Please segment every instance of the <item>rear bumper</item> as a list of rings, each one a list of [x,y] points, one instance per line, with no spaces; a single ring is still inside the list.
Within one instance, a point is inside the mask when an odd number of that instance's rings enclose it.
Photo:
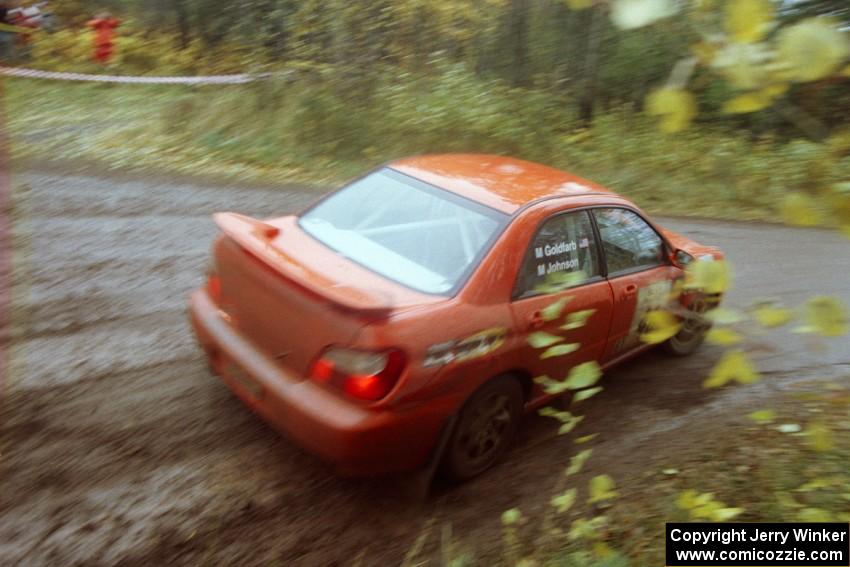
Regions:
[[[236,395],[256,413],[303,448],[335,466],[341,473],[370,475],[414,470],[428,462],[447,417],[428,409],[428,404],[419,404],[409,411],[372,410],[350,401],[323,386],[288,371],[260,351],[227,322],[204,290],[197,290],[191,295],[188,308],[191,323],[200,344],[208,356],[211,368]]]

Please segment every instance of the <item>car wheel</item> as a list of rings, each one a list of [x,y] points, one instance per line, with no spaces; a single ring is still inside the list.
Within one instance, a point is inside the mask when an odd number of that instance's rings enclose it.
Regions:
[[[707,332],[711,326],[710,322],[706,318],[702,316],[709,308],[708,302],[703,298],[697,298],[692,303],[689,308],[691,316],[685,318],[678,333],[666,341],[663,345],[664,350],[668,353],[675,356],[686,356],[691,354],[697,350],[704,340]]]
[[[523,390],[517,380],[509,376],[501,376],[492,380],[480,388],[464,405],[445,450],[442,465],[444,475],[454,481],[464,481],[480,474],[489,468],[504,454],[515,434],[522,414],[523,404]]]

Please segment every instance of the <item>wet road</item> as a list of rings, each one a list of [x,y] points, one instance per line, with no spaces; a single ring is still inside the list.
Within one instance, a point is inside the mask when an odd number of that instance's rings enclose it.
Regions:
[[[348,565],[361,554],[365,565],[397,564],[429,519],[449,523],[484,556],[498,547],[500,511],[518,505],[530,514],[549,505],[550,487],[574,450],[571,440],[555,436],[548,421],[530,417],[510,458],[479,480],[438,493],[422,506],[413,505],[380,480],[341,480],[261,423],[210,376],[188,330],[183,307],[188,290],[200,284],[214,230],[209,214],[222,209],[263,216],[295,210],[314,199],[316,194],[278,188],[205,186],[122,177],[103,178],[32,172],[16,176],[15,210],[14,371],[9,380],[3,412],[2,494],[0,498],[0,564],[217,564]],[[758,338],[764,346],[753,354],[768,379],[754,387],[708,392],[699,386],[720,351],[707,347],[691,358],[673,360],[653,352],[605,376],[606,391],[587,403],[582,432],[601,432],[588,472],[604,470],[626,485],[664,449],[692,444],[743,405],[755,403],[793,380],[850,373],[850,338],[836,339],[823,352],[781,330]],[[795,306],[813,293],[837,295],[850,304],[850,242],[828,231],[663,218],[665,226],[725,250],[737,271],[727,305],[744,306],[758,298],[773,297]]]

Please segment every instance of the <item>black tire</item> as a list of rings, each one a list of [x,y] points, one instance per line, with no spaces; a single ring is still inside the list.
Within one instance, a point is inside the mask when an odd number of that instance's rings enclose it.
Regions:
[[[446,446],[441,465],[443,475],[451,481],[460,482],[470,479],[482,473],[495,464],[508,448],[515,435],[522,415],[524,398],[522,386],[515,378],[506,375],[497,377],[485,384],[469,398],[461,410],[452,433]]]
[[[689,308],[693,315],[685,319],[682,324],[682,327],[678,333],[663,343],[662,347],[666,353],[675,356],[686,356],[691,354],[697,350],[703,342],[706,334],[711,327],[710,322],[702,316],[710,307],[709,302],[702,298],[696,298]]]

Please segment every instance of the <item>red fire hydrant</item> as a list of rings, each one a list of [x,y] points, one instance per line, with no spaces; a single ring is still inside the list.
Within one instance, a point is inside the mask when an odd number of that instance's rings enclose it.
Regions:
[[[103,14],[91,20],[86,24],[95,32],[94,39],[94,48],[93,57],[94,61],[103,64],[108,64],[114,54],[114,48],[115,30],[120,24],[119,20],[106,14]]]

